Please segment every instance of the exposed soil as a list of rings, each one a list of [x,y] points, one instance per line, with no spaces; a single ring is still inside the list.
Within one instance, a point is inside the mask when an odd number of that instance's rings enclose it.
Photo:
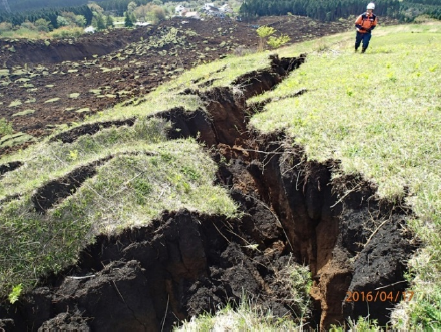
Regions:
[[[166,211],[148,227],[126,230],[116,236],[98,236],[95,243],[83,251],[77,264],[57,275],[42,279],[39,287],[23,296],[16,305],[3,304],[0,310],[0,322],[7,331],[67,329],[106,331],[140,331],[169,330],[182,320],[207,311],[212,312],[228,301],[238,303],[244,293],[264,308],[270,308],[276,316],[298,319],[299,309],[289,295],[289,284],[280,276],[286,276],[286,268],[296,263],[309,265],[314,282],[310,294],[314,303],[312,314],[304,323],[311,328],[326,328],[333,324],[344,324],[344,318],[367,315],[385,325],[394,301],[345,302],[348,291],[373,292],[378,289],[396,294],[407,287],[403,277],[406,261],[416,247],[404,223],[412,211],[376,199],[376,186],[355,177],[342,177],[331,181],[331,173],[339,167],[337,162],[331,161],[321,164],[307,160],[303,151],[280,133],[262,137],[247,129],[247,98],[272,88],[284,79],[285,74],[301,65],[306,57],[280,59],[274,55],[270,69],[250,73],[236,80],[245,87],[243,95],[237,96],[229,88],[215,88],[200,97],[205,101],[209,117],[200,110],[189,116],[183,109],[175,109],[156,115],[173,121],[170,138],[194,136],[209,146],[218,147],[213,157],[219,166],[217,183],[229,187],[231,195],[244,213],[241,218],[227,219],[223,216],[209,215],[186,211]],[[46,207],[56,204],[71,190],[70,184],[80,185],[83,178],[91,176],[98,165],[67,174],[59,183],[67,181],[68,189],[55,185],[42,190]],[[85,128],[68,139],[97,132],[95,127]]]
[[[47,183],[36,191],[31,198],[35,209],[38,212],[43,213],[56,204],[60,202],[65,198],[75,193],[77,188],[87,179],[95,175],[97,167],[110,159],[109,157],[95,161],[87,165],[81,166],[75,169],[71,172],[61,178],[51,181]]]
[[[117,29],[107,33],[99,33],[81,37],[76,40],[27,41],[19,40],[0,40],[0,65],[9,71],[8,75],[0,76],[0,117],[12,122],[14,130],[38,137],[50,134],[55,126],[78,121],[88,115],[105,109],[135,96],[143,95],[186,69],[193,67],[199,63],[211,61],[232,53],[254,52],[257,48],[258,38],[255,29],[261,25],[272,25],[277,31],[291,36],[291,42],[297,42],[347,30],[353,27],[352,21],[327,24],[314,21],[304,17],[283,16],[279,17],[265,17],[253,22],[240,22],[229,20],[212,19],[204,21],[176,19],[164,22],[157,26],[140,27],[133,30]],[[176,40],[162,46],[149,40],[165,34],[172,28],[178,28]],[[0,146],[0,155],[28,146],[31,141],[14,146]]]
[[[0,177],[7,172],[12,171],[22,166],[22,163],[17,161],[18,162],[11,162],[1,165],[0,166]]]

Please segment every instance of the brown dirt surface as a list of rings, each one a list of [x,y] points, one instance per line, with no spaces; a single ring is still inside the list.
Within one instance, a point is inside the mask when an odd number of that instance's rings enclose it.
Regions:
[[[256,51],[258,43],[256,27],[263,25],[273,26],[278,32],[289,35],[292,43],[352,29],[352,22],[321,23],[304,17],[288,16],[279,17],[264,17],[252,22],[240,22],[228,19],[186,20],[178,18],[163,22],[157,26],[142,27],[131,30],[119,29],[82,36],[75,40],[32,41],[28,40],[0,40],[0,64],[3,70],[9,70],[9,75],[0,75],[0,117],[12,122],[14,131],[28,134],[34,137],[46,136],[52,132],[54,126],[79,121],[87,115],[109,108],[116,104],[133,97],[143,95],[181,72],[203,62],[211,61],[232,53],[239,54]],[[176,28],[175,41],[162,45],[158,40],[158,36],[165,36],[172,28]],[[15,150],[19,147],[0,147],[0,155]],[[19,145],[23,149],[30,142]]]

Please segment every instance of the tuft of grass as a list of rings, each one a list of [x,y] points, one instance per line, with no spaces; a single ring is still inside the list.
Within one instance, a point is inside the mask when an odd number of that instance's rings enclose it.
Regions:
[[[35,110],[30,109],[26,109],[26,110],[19,112],[16,113],[12,115],[12,117],[23,116],[30,114],[36,113],[35,112]]]
[[[25,133],[19,132],[17,133],[3,136],[0,140],[0,148],[10,147],[18,145],[23,144],[29,141],[34,141],[35,139],[34,137]]]
[[[53,98],[45,101],[44,103],[52,103],[56,102],[60,100],[60,98],[56,97],[58,98]]]
[[[70,95],[69,93],[69,98],[73,99],[77,99],[80,95],[80,93],[71,93]]]
[[[10,122],[3,118],[0,118],[0,137],[12,134],[13,132],[12,124]]]
[[[251,301],[244,297],[239,305],[236,309],[232,304],[228,304],[214,314],[206,313],[197,317],[193,317],[188,321],[184,322],[182,326],[174,329],[174,331],[193,332],[199,331],[203,332],[214,331],[248,331],[252,332],[265,331],[301,331],[303,327],[296,324],[288,318],[283,318],[274,316],[271,310],[267,310],[260,308]]]
[[[350,331],[361,332],[377,332],[386,331],[382,327],[378,325],[378,321],[374,319],[375,320],[372,320],[368,317],[358,317],[358,319],[357,320],[353,320],[349,318],[347,321],[347,324]],[[338,325],[331,324],[331,326],[329,330],[331,332],[342,332],[347,330],[347,328],[342,326],[336,326]]]
[[[11,102],[10,103],[8,106],[9,107],[16,107],[22,105],[22,102],[21,101],[17,99],[18,100],[15,100]]]
[[[329,43],[310,53],[305,64],[274,90],[252,99],[257,102],[271,97],[274,101],[267,105],[264,112],[256,115],[251,119],[252,126],[265,133],[284,128],[295,143],[303,146],[309,159],[321,161],[329,159],[341,160],[342,172],[347,174],[358,173],[377,184],[379,196],[396,202],[404,198],[419,218],[407,221],[409,226],[423,242],[425,246],[409,263],[413,291],[418,295],[416,301],[407,304],[405,313],[410,317],[400,320],[421,328],[440,327],[440,318],[432,312],[441,312],[441,263],[439,259],[441,247],[441,147],[441,76],[439,70],[439,55],[441,51],[441,24],[400,26],[384,29],[374,36],[366,54],[354,54],[352,42],[337,44]],[[294,98],[289,98],[289,94],[306,88],[306,93]],[[395,36],[399,31],[400,39]]]

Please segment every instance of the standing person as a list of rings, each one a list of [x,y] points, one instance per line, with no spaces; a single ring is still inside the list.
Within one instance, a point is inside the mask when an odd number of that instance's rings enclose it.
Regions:
[[[356,53],[362,41],[362,53],[364,53],[368,47],[371,36],[371,31],[376,27],[377,23],[377,18],[375,14],[372,13],[375,8],[375,3],[369,3],[366,8],[366,12],[362,14],[356,19],[355,23],[356,31],[355,51]]]

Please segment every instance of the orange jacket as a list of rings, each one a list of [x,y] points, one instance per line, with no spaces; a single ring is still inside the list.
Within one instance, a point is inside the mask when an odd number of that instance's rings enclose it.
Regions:
[[[356,27],[358,32],[363,33],[368,33],[376,27],[377,23],[377,19],[376,15],[372,13],[370,16],[367,12],[361,15],[356,19],[355,24]]]

